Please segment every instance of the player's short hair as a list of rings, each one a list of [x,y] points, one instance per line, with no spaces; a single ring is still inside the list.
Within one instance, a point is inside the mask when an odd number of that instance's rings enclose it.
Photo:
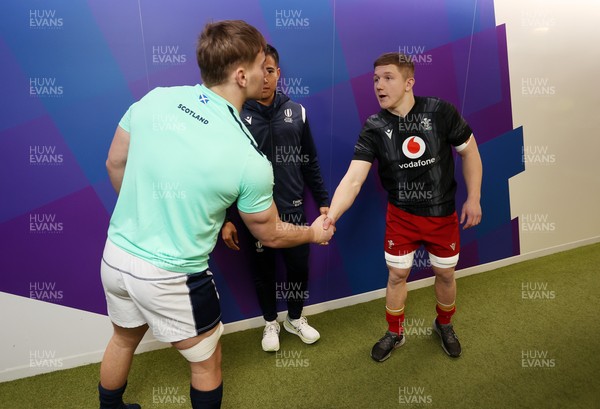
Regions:
[[[234,67],[241,64],[252,64],[260,51],[266,49],[266,42],[263,36],[256,28],[241,20],[226,20],[207,24],[199,37],[196,50],[197,61],[200,69],[203,82],[207,86],[219,85],[224,82]]]
[[[406,79],[414,77],[415,68],[414,67],[414,63],[412,57],[399,52],[389,52],[381,55],[375,60],[374,64],[374,68],[385,65],[393,65],[397,66],[399,70],[403,75]]]
[[[271,56],[274,60],[275,62],[277,67],[279,67],[279,56],[278,52],[276,48],[269,44],[267,44],[265,50],[265,56]]]

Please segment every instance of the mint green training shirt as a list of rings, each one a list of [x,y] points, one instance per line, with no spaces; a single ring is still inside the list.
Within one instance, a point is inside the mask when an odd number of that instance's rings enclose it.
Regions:
[[[213,250],[225,216],[225,210],[237,200],[237,208],[246,213],[256,213],[268,209],[272,203],[273,175],[271,164],[258,149],[250,133],[241,122],[237,110],[223,98],[202,85],[155,88],[130,107],[118,125],[130,134],[130,142],[123,182],[108,232],[109,239],[120,248],[163,269],[176,272],[191,273],[202,271],[208,267],[209,254]]]

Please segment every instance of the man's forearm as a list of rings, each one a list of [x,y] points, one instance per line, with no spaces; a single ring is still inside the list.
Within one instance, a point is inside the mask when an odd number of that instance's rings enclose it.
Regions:
[[[313,235],[308,226],[296,225],[281,221],[278,217],[273,234],[269,235],[263,239],[259,239],[263,245],[273,248],[283,248],[294,247],[302,244],[314,242]]]
[[[348,179],[343,179],[335,191],[327,216],[335,222],[351,207],[361,188],[361,184],[351,183]]]
[[[467,191],[467,200],[480,200],[481,193],[482,173],[482,164],[478,150],[475,150],[462,157],[462,161],[463,175]]]
[[[240,212],[240,215],[253,236],[261,242],[264,246],[275,248],[294,247],[298,245],[315,241],[314,233],[310,231],[309,226],[301,225],[296,225],[284,222],[280,218],[275,204],[273,201],[271,206],[263,212],[255,213],[248,213]]]

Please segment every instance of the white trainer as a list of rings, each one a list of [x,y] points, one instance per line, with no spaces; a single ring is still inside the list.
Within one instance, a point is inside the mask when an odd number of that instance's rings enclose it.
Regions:
[[[266,323],[263,333],[262,344],[262,349],[266,352],[274,352],[279,350],[280,346],[279,339],[280,325],[276,321],[272,321]]]
[[[302,316],[296,320],[290,320],[288,316],[284,321],[283,325],[286,330],[291,333],[299,336],[304,343],[309,344],[315,343],[320,337],[320,333],[315,329],[308,324],[306,317]]]

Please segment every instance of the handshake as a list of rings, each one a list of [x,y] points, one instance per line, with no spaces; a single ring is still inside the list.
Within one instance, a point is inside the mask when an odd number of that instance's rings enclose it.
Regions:
[[[242,217],[254,238],[266,246],[276,248],[296,246],[305,243],[312,243],[322,245],[328,245],[335,232],[335,221],[332,217],[328,216],[329,210],[328,206],[319,208],[321,215],[314,220],[312,224],[308,226],[297,223],[291,223],[283,222],[277,215],[276,209],[263,215],[264,218],[259,218],[254,215],[246,215]],[[234,224],[230,221],[226,221],[223,226],[221,232],[222,239],[228,248],[238,251],[240,250],[239,244],[238,232]]]
[[[310,227],[311,232],[313,237],[311,241],[313,243],[323,245],[328,245],[336,230],[333,219],[322,213],[319,217],[314,220]]]

